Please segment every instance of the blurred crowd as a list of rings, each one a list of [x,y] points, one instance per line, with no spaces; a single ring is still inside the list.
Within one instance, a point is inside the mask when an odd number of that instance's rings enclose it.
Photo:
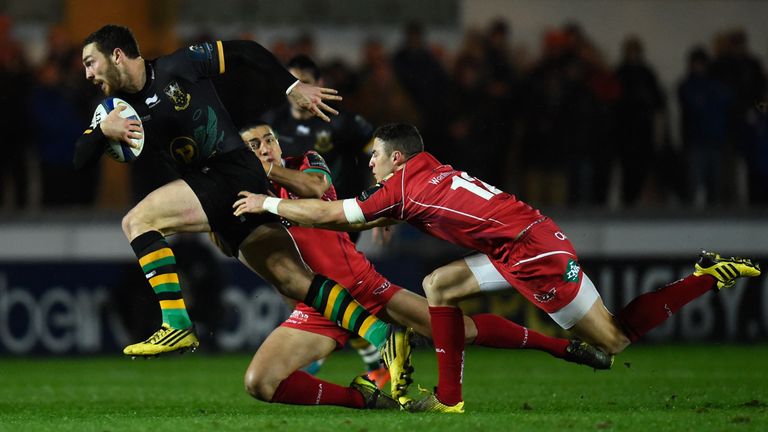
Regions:
[[[338,89],[344,97],[343,108],[364,115],[374,126],[396,121],[417,124],[425,138],[426,148],[442,160],[538,206],[584,206],[616,208],[762,206],[768,204],[768,99],[766,93],[766,72],[758,56],[750,52],[747,34],[738,28],[714,34],[710,46],[696,46],[681,54],[681,78],[670,95],[659,81],[640,38],[629,34],[621,43],[621,59],[612,65],[580,25],[570,22],[544,33],[537,56],[512,44],[512,28],[500,19],[481,29],[466,30],[459,48],[429,44],[425,28],[415,21],[404,26],[400,45],[391,51],[376,37],[362,41],[360,65],[352,65],[342,59],[318,58],[312,34],[274,41],[267,46],[284,62],[296,54],[307,54],[322,65],[324,85]],[[71,41],[61,29],[50,28],[46,60],[32,67],[11,34],[11,21],[0,16],[0,119],[5,136],[1,141],[0,204],[7,208],[93,205],[100,173],[98,166],[86,172],[72,172],[71,164],[75,141],[89,121],[100,95],[84,78],[78,41]],[[671,122],[673,103],[680,114]]]

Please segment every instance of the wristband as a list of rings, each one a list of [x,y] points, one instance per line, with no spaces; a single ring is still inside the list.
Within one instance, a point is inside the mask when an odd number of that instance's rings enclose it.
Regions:
[[[280,198],[272,197],[266,197],[263,203],[262,208],[268,212],[273,214],[278,215],[278,206],[281,200]]]
[[[294,88],[300,83],[300,80],[297,79],[292,85],[288,87],[285,93],[287,95],[289,95]]]

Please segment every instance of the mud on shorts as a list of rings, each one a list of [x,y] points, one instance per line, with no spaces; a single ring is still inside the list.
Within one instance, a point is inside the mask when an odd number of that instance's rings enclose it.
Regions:
[[[341,349],[353,334],[325,318],[322,314],[303,303],[298,303],[292,313],[280,326],[284,327],[293,328],[325,336],[335,340],[337,344],[336,349]],[[356,300],[372,314],[377,315],[386,305],[395,294],[403,288],[393,283],[374,271],[373,274],[365,277],[361,283],[349,290]]]
[[[237,217],[233,215],[234,210],[232,206],[237,199],[240,191],[248,191],[256,193],[267,194],[268,182],[261,163],[257,157],[246,148],[242,148],[226,153],[217,155],[209,159],[197,170],[185,174],[181,177],[192,189],[200,202],[213,232],[216,233],[226,253],[236,257],[241,243],[251,232],[254,228],[266,223],[279,222],[278,217],[268,213],[258,214],[248,214]]]
[[[505,290],[513,287],[532,303],[549,314],[552,319],[564,329],[570,329],[585,315],[600,296],[590,278],[581,270],[575,250],[567,238],[551,220],[546,220],[533,228],[510,248],[509,258],[504,262],[495,261],[483,254],[474,254],[464,259],[480,286],[480,291],[487,292]]]

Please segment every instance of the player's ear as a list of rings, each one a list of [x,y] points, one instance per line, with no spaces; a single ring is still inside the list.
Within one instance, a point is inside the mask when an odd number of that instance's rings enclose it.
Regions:
[[[121,48],[115,48],[112,53],[111,58],[115,65],[121,63],[125,56],[125,55]]]

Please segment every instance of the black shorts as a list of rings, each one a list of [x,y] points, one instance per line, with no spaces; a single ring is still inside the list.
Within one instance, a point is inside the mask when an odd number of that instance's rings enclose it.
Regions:
[[[206,161],[199,170],[184,174],[182,178],[192,189],[200,201],[205,212],[212,230],[218,237],[224,247],[232,256],[236,256],[242,242],[254,228],[265,223],[279,222],[278,217],[269,213],[257,214],[248,214],[238,217],[234,216],[233,204],[238,198],[238,193],[243,190],[266,195],[268,188],[268,181],[260,161],[250,150],[243,148],[215,156]]]

